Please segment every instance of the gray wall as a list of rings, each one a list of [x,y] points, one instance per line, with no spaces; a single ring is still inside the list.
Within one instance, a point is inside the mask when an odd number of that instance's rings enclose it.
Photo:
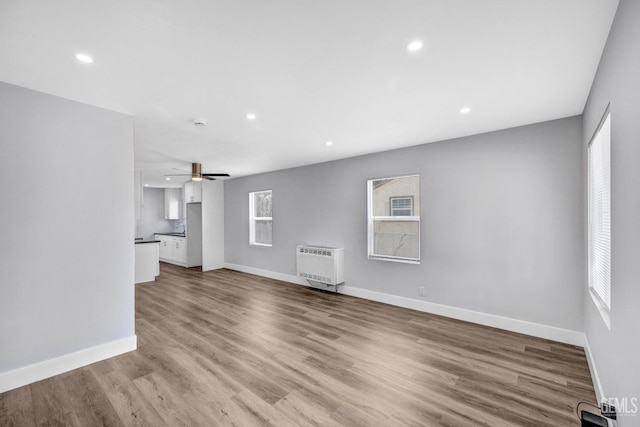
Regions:
[[[638,366],[640,351],[640,53],[640,3],[636,0],[621,0],[615,19],[584,113],[584,151],[608,104],[610,103],[612,130],[612,200],[612,270],[611,331],[607,328],[589,295],[584,297],[585,317],[585,332],[595,360],[595,364],[606,397],[640,398],[640,370]],[[621,420],[621,425],[639,425],[640,414]]]
[[[168,220],[164,219],[164,188],[151,188],[147,187],[142,189],[143,195],[143,199],[142,218],[137,221],[137,228],[136,237],[140,237],[145,239],[149,239],[153,238],[154,233],[173,232],[179,227],[179,232],[183,230],[182,226],[177,227],[177,224],[183,222],[180,220]]]
[[[346,255],[346,285],[582,332],[583,325],[584,235],[582,165],[582,122],[580,116],[550,122],[332,162],[229,180],[225,181],[225,262],[295,275],[295,246],[302,243],[344,247]],[[370,178],[413,174],[421,174],[421,265],[412,265],[367,259],[366,181]],[[272,188],[274,224],[273,248],[250,247],[248,233],[248,192]],[[419,286],[426,286],[427,297],[418,297]]]
[[[0,373],[117,340],[134,336],[134,249],[132,239],[134,234],[133,177],[133,125],[130,117],[0,82],[0,181],[2,185],[2,208],[0,212],[0,273]]]

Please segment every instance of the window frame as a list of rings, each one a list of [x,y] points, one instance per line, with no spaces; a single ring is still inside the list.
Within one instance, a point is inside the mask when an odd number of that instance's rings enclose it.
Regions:
[[[418,177],[418,197],[421,193],[420,176],[419,172],[411,174],[386,177],[372,178],[367,180],[367,247],[368,259],[411,264],[421,264],[421,215],[403,216],[395,216],[391,215],[391,206],[389,209],[389,215],[383,216],[374,216],[373,211],[374,192],[373,183],[376,181]],[[403,257],[388,255],[375,254],[375,221],[396,221],[418,222],[418,251],[417,258]],[[412,196],[412,213],[415,213],[415,201]],[[407,196],[398,196],[398,198],[407,198]]]
[[[612,289],[611,276],[611,161],[611,113],[608,105],[602,117],[587,146],[587,214],[588,218],[587,225],[587,243],[588,289],[594,303],[608,328],[610,328],[611,294]],[[609,223],[605,241],[600,234],[594,238],[594,231],[600,231],[604,228],[602,224],[594,224],[594,218],[593,205],[597,203],[603,203],[602,200],[597,201],[593,199],[595,194],[593,183],[595,174],[601,175],[604,171],[594,171],[593,146],[602,142],[606,144],[608,163],[605,167],[608,174],[605,179],[608,181],[605,189],[599,188],[606,191],[605,201],[609,203],[606,207]],[[597,256],[600,261],[603,255],[606,263],[605,270],[605,283],[601,283],[602,275],[602,267],[596,271],[594,260]],[[600,290],[604,286],[606,290],[606,295],[601,294]],[[606,247],[605,254],[601,253],[603,243]],[[608,134],[602,135],[602,129],[608,129]]]
[[[389,204],[390,216],[396,217],[413,216],[414,210],[414,196],[391,196],[393,197],[389,197]],[[410,212],[412,213],[409,215],[394,215],[393,201],[396,200],[404,200],[402,199],[406,199],[411,201]],[[407,210],[407,208],[397,208],[394,210]]]
[[[254,191],[249,193],[249,245],[257,247],[273,247],[273,191],[269,189],[265,190]],[[255,217],[255,199],[256,195],[262,193],[271,193],[271,217]],[[271,221],[271,243],[264,243],[256,241],[256,227],[255,225],[257,221]]]

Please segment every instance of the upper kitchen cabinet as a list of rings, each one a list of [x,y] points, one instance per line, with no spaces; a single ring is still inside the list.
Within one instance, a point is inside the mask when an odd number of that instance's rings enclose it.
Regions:
[[[185,183],[184,189],[184,193],[185,197],[184,196],[185,203],[193,203],[202,202],[202,182],[188,181],[190,182]]]
[[[164,190],[165,202],[165,219],[172,220],[177,220],[182,218],[181,211],[182,211],[181,192],[182,189],[178,188],[167,188]]]

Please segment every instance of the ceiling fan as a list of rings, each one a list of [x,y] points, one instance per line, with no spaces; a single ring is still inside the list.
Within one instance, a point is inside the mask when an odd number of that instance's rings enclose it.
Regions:
[[[211,180],[215,180],[215,177],[228,177],[231,175],[224,173],[223,174],[217,173],[202,173],[201,168],[201,163],[192,163],[192,170],[191,174],[175,174],[165,175],[166,177],[181,176],[191,176],[191,181],[201,181],[204,179]]]

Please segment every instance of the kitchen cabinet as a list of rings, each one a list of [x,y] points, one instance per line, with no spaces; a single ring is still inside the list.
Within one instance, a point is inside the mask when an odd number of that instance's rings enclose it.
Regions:
[[[174,220],[181,219],[182,215],[181,214],[182,207],[181,196],[181,188],[167,188],[164,190],[165,202],[165,219]]]
[[[195,203],[202,202],[202,182],[190,181],[185,184],[184,189],[184,199],[185,203]]]
[[[169,238],[164,238],[164,236],[156,236],[156,240],[160,240],[159,249],[159,258],[162,260],[171,259],[172,257],[172,249],[171,242],[167,239]]]
[[[173,260],[178,263],[182,265],[186,262],[186,247],[185,238],[177,238],[173,243],[174,247],[172,249]]]
[[[159,248],[159,257],[161,261],[183,266],[186,266],[186,238],[184,237],[156,234],[155,239],[160,241]]]
[[[155,281],[155,277],[159,275],[159,243],[155,242],[139,241],[135,241],[135,276],[134,284]]]

